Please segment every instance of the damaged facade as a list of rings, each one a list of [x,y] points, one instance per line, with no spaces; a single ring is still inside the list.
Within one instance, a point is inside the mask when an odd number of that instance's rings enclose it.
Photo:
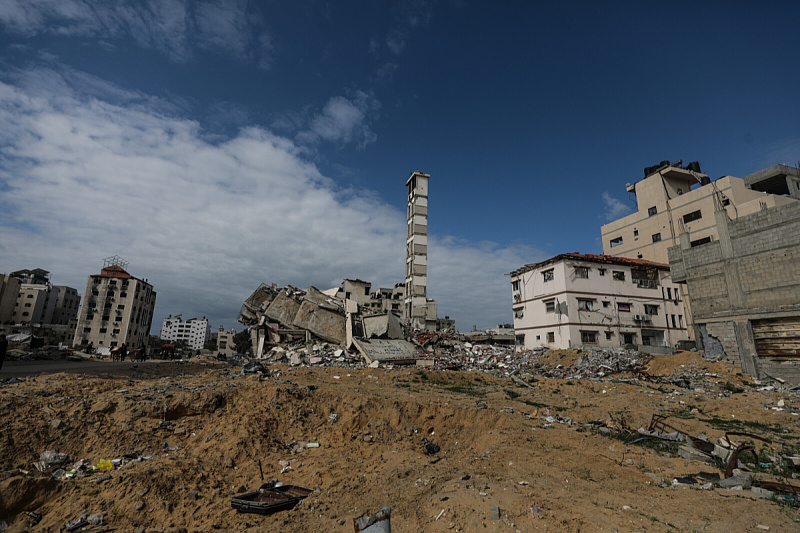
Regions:
[[[679,288],[671,279],[668,265],[641,260],[589,254],[566,253],[536,264],[529,264],[508,274],[511,278],[514,325],[518,345],[528,350],[542,346],[561,349],[592,346],[611,347],[637,345],[640,350],[652,353],[671,353],[672,348],[688,337]]]
[[[431,313],[428,308],[427,290],[427,273],[428,189],[430,175],[416,171],[411,174],[406,183],[408,189],[407,210],[406,272],[405,280],[404,313],[407,322],[413,329],[427,329]],[[435,312],[434,310],[431,329],[435,329]]]
[[[688,231],[679,234],[679,245],[669,249],[669,259],[673,279],[685,285],[692,302],[695,334],[707,357],[723,356],[740,364],[743,370],[758,378],[766,376],[800,382],[800,202],[792,200],[789,204],[763,209],[748,215],[732,218],[721,201],[716,202],[719,208],[713,213],[718,239],[699,246],[693,245]],[[789,184],[800,184],[800,180]]]
[[[375,312],[371,306],[370,284],[359,280],[345,280],[341,288],[321,291],[313,287],[302,289],[263,284],[245,301],[238,320],[250,328],[254,356],[259,359],[266,357],[272,348],[280,344],[296,343],[309,345],[316,341],[324,341],[345,349],[356,348],[369,364],[374,361],[410,362],[415,360],[415,346],[406,340],[400,317],[392,312]]]
[[[116,256],[104,260],[104,267],[99,275],[88,276],[84,298],[78,314],[78,321],[73,342],[74,346],[93,344],[95,348],[116,348],[124,343],[129,347],[135,347],[147,342],[151,326],[156,297],[156,293],[147,281],[135,278],[125,270],[127,262]]]

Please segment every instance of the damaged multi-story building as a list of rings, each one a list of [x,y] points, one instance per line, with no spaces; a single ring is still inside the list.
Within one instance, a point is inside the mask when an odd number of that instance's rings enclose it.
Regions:
[[[538,263],[526,265],[508,274],[511,278],[514,327],[518,346],[530,349],[542,346],[557,349],[598,346],[603,347],[617,347],[635,344],[639,350],[651,353],[671,353],[672,348],[688,338],[678,286],[671,280],[668,265],[643,260],[588,254],[566,253]]]
[[[80,308],[73,346],[92,344],[96,349],[117,348],[124,343],[129,347],[136,347],[148,341],[156,298],[156,293],[146,279],[139,279],[126,272],[128,262],[116,255],[105,259],[101,274],[88,276],[83,302]]]
[[[800,201],[761,210],[755,213],[732,218],[719,200],[714,214],[718,238],[700,246],[692,246],[688,232],[679,233],[679,245],[669,249],[670,266],[674,280],[686,285],[692,303],[695,335],[708,357],[722,356],[737,363],[747,372],[756,377],[774,377],[800,383]]]
[[[714,181],[701,172],[699,164],[663,161],[658,165],[645,168],[643,180],[627,186],[627,191],[636,194],[637,212],[602,226],[603,249],[605,254],[670,263],[674,281],[681,285],[690,334],[708,356],[724,355],[755,375],[782,375],[794,380],[800,380],[796,367],[800,364],[800,330],[797,307],[800,303],[800,267],[796,260],[797,240],[800,234],[796,215],[800,198],[800,170],[786,165],[775,165],[741,178],[726,175]]]

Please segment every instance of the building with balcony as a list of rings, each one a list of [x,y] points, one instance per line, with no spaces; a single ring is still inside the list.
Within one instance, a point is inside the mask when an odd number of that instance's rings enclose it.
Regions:
[[[174,317],[170,315],[163,320],[160,338],[177,344],[182,343],[187,347],[193,350],[199,350],[203,349],[204,345],[210,338],[210,326],[205,316],[201,319],[194,318],[184,321],[180,314]]]
[[[135,347],[147,342],[151,327],[156,298],[156,293],[146,279],[142,280],[134,277],[125,270],[128,263],[117,256],[106,259],[100,274],[89,276],[87,282],[83,300],[80,307],[73,345],[77,346],[92,343],[95,348],[116,348],[124,343],[129,347]]]
[[[672,282],[668,265],[642,260],[589,254],[565,253],[539,263],[526,265],[508,274],[511,278],[514,327],[518,346],[530,349],[542,346],[560,349],[583,347],[617,347],[633,345],[644,352],[668,352],[680,342],[689,338],[678,284]]]

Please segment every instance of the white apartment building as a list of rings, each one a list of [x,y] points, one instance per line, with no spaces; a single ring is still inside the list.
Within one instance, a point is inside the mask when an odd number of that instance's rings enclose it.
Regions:
[[[536,264],[529,264],[510,273],[512,289],[512,306],[517,343],[527,349],[543,346],[560,349],[595,346],[604,347],[617,347],[633,345],[646,352],[651,347],[673,347],[680,341],[689,339],[678,284],[671,281],[669,265],[640,260],[590,254],[566,253]]]
[[[194,318],[184,321],[180,315],[171,316],[164,318],[160,335],[161,339],[171,341],[174,343],[185,342],[187,347],[193,350],[198,350],[203,349],[204,344],[209,340],[211,335],[209,321],[204,317],[201,319]]]

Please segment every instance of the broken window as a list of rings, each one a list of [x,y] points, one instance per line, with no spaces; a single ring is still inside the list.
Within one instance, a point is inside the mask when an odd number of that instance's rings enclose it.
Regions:
[[[655,206],[648,208],[648,216],[653,216],[657,214],[657,207]]]
[[[550,343],[554,343],[555,341],[555,337],[554,332],[548,332],[547,335],[547,342]]]
[[[125,307],[125,305],[123,304],[118,304],[117,309],[119,310],[123,310]]]
[[[680,328],[684,328],[683,319],[682,315],[678,315],[678,323]]]
[[[115,347],[117,346],[117,341],[112,341],[110,344],[110,346]]]
[[[91,327],[84,327],[83,332],[88,333],[92,332],[91,331]]]
[[[584,299],[578,298],[578,309],[581,310],[591,311],[595,310],[593,308],[594,300],[590,299]]]
[[[612,271],[612,276],[614,280],[625,281],[625,273],[622,271]]]
[[[546,312],[549,313],[554,313],[555,311],[555,300],[549,300],[544,302],[546,307]]]
[[[107,328],[100,328],[99,332],[102,333],[107,333]]]
[[[676,315],[672,314],[671,317],[672,327],[674,328],[678,327],[676,325]]]
[[[120,329],[113,329],[112,334],[114,334],[115,335],[120,333]]]
[[[653,243],[660,242],[661,240],[661,236],[660,231],[659,233],[653,234],[652,237],[652,241]]]
[[[597,331],[581,331],[581,342],[584,343],[594,344],[597,343]]]
[[[672,299],[672,289],[669,287],[666,288],[667,294],[667,299]]]
[[[619,312],[630,312],[631,310],[631,304],[629,303],[617,303],[617,308]]]
[[[603,301],[602,303],[604,308],[608,308],[610,306],[610,302],[608,301]]]
[[[623,244],[623,239],[621,236],[610,240],[610,246],[613,247]]]
[[[364,290],[366,296],[369,296],[370,287],[365,287]]]
[[[695,211],[687,214],[683,216],[683,222],[686,223],[702,218],[701,210],[697,210]]]
[[[519,291],[520,287],[519,282],[519,280],[516,280],[512,281],[512,290],[515,291]]]
[[[710,236],[696,240],[690,242],[691,247],[694,247],[709,243],[710,243],[712,239],[711,238]]]
[[[554,271],[555,270],[552,269],[545,271],[542,272],[543,277],[543,281],[546,282],[552,281],[554,278]]]
[[[607,331],[606,330],[605,335],[606,340],[611,340],[613,332]]]
[[[605,276],[606,270],[605,268],[599,268],[598,271],[600,276]]]
[[[644,307],[645,314],[650,315],[658,315],[658,306],[656,305],[651,305],[645,304]]]
[[[635,344],[636,342],[636,334],[634,333],[623,333],[623,343],[626,344]]]
[[[522,308],[514,311],[514,317],[517,318],[523,318],[524,314],[524,310]]]
[[[588,267],[584,267],[580,266],[582,267],[575,267],[575,277],[577,278],[581,278],[588,279],[589,268]]]
[[[638,229],[634,228],[633,233],[634,237],[638,236],[639,232],[638,233]]]
[[[657,289],[659,285],[658,282],[658,271],[654,268],[631,268],[631,280],[640,288]]]

